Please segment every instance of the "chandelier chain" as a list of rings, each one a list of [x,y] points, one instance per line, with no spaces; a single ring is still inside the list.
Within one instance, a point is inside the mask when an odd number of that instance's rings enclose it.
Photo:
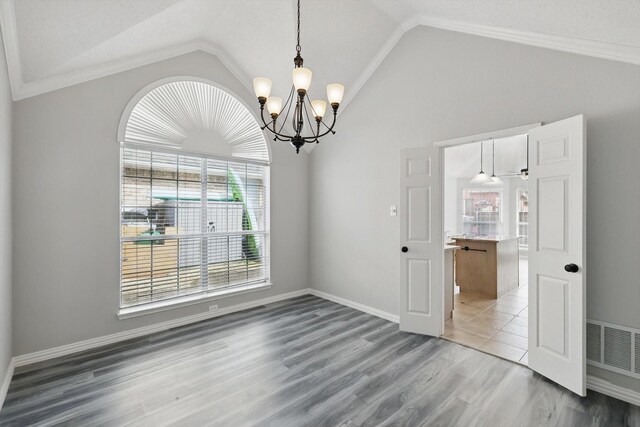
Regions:
[[[300,20],[301,22],[300,15],[300,0],[298,0],[297,3],[297,42],[296,49],[297,53],[301,53],[300,36]]]

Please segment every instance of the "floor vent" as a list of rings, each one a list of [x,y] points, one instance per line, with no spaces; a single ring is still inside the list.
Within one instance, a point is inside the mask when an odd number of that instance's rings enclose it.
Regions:
[[[640,330],[603,322],[591,320],[587,320],[587,363],[591,365],[636,378],[640,378]]]

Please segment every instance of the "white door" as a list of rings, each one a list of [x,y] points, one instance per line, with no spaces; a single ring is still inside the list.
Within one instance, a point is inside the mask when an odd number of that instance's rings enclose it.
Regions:
[[[439,336],[442,332],[442,282],[443,240],[439,228],[440,202],[434,199],[439,197],[439,151],[434,147],[426,148],[404,149],[401,153],[401,200],[400,209],[401,241],[398,249],[401,257],[400,290],[400,329],[404,331]]]
[[[586,315],[585,181],[586,137],[584,117],[581,115],[539,127],[529,131],[529,256],[529,367],[581,396],[586,395],[586,345],[585,341]]]

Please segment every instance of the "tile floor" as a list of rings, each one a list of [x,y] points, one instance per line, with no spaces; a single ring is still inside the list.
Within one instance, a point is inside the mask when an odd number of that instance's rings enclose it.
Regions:
[[[520,286],[497,299],[490,299],[481,295],[467,292],[460,293],[457,286],[454,298],[454,309],[453,318],[446,321],[444,338],[457,343],[470,347],[516,362],[527,365],[528,328],[527,324],[528,310],[527,259],[520,258]]]

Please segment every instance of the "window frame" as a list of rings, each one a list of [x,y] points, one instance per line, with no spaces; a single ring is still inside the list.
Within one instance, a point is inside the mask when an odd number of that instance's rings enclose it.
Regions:
[[[529,228],[528,213],[528,203],[529,189],[519,185],[517,186],[515,191],[516,197],[515,196],[516,201],[515,212],[516,216],[515,220],[516,230],[516,235],[518,238],[519,249],[522,251],[528,251]],[[520,198],[522,193],[525,193],[527,198],[527,222],[520,222],[520,213],[525,211],[520,211]],[[520,225],[526,225],[527,232],[526,239],[527,243],[523,244],[521,238],[526,236],[520,236]]]
[[[473,186],[463,186],[459,194],[459,198],[461,205],[459,221],[462,227],[461,229],[463,234],[465,233],[465,224],[494,224],[500,228],[500,234],[504,234],[504,202],[505,204],[504,195],[504,189],[500,187],[492,188]],[[500,202],[498,211],[499,217],[498,221],[464,221],[465,213],[465,200],[464,195],[465,191],[483,192],[487,193],[492,192],[498,192]]]
[[[176,308],[263,290],[271,288],[273,284],[271,280],[271,267],[270,244],[271,237],[270,224],[270,164],[266,161],[185,150],[178,147],[168,147],[151,144],[123,142],[119,144],[118,180],[119,184],[118,197],[118,258],[119,274],[117,292],[118,309],[117,313],[119,320]],[[122,306],[122,241],[122,208],[123,186],[123,155],[125,149],[141,150],[154,153],[195,157],[205,160],[209,160],[256,165],[263,167],[264,207],[264,229],[260,231],[264,239],[264,252],[263,256],[265,276],[263,280],[239,284],[222,286],[217,289],[210,289],[187,295],[173,297],[132,306]],[[212,306],[209,311],[217,310],[217,306]]]

